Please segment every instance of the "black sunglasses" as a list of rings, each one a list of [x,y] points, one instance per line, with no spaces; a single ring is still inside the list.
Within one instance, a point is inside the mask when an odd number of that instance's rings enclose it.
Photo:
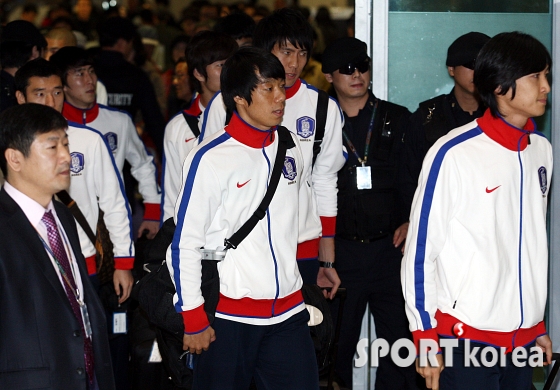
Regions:
[[[340,74],[348,75],[352,75],[355,71],[357,68],[360,73],[364,73],[368,71],[369,69],[370,61],[369,57],[364,60],[356,63],[347,63],[349,64],[343,66],[338,69]]]

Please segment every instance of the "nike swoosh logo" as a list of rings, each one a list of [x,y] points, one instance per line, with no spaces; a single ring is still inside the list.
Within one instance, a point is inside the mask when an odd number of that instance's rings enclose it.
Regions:
[[[494,191],[500,187],[502,186],[500,185],[492,189],[488,189],[488,187],[486,187],[486,193],[490,193]]]
[[[185,139],[185,142],[188,142],[196,138],[193,138],[195,137],[191,138]]]
[[[246,185],[251,179],[250,179],[244,183],[240,184],[238,181],[237,185],[237,188],[240,188]]]

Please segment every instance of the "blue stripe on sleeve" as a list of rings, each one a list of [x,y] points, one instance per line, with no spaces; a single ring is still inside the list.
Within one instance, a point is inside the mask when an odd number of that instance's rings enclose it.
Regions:
[[[211,149],[230,139],[231,137],[228,133],[224,133],[219,137],[213,140],[199,149],[195,154],[192,161],[185,181],[183,193],[178,212],[178,216],[175,230],[171,246],[172,265],[174,272],[174,278],[178,299],[175,308],[177,312],[181,312],[183,304],[182,297],[180,271],[180,250],[179,245],[181,237],[181,233],[183,229],[184,219],[188,208],[193,186],[198,168],[203,155]]]
[[[415,304],[420,316],[424,331],[432,328],[429,314],[426,310],[424,284],[425,280],[424,269],[428,231],[428,225],[434,193],[442,163],[447,152],[453,147],[476,136],[482,134],[482,131],[477,127],[446,142],[438,151],[431,165],[422,202],[419,224],[415,257],[414,264],[415,292],[416,299]]]

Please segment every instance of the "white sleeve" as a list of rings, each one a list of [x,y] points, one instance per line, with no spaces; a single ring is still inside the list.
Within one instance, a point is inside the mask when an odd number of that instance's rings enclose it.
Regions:
[[[453,208],[457,198],[459,172],[451,156],[446,155],[445,160],[437,159],[433,161],[437,151],[432,150],[425,159],[419,179],[419,184],[414,197],[401,272],[402,287],[406,303],[405,307],[411,331],[429,331],[434,332],[437,325],[435,316],[438,306],[436,275],[436,260],[441,252],[447,238],[448,226],[453,214]]]
[[[162,171],[162,183],[163,191],[162,202],[163,202],[162,209],[163,211],[162,222],[173,216],[176,203],[182,183],[182,169],[185,158],[196,144],[196,138],[187,123],[181,115],[171,120],[166,127],[164,137],[164,151]]]
[[[104,220],[112,242],[114,247],[115,264],[118,269],[131,269],[133,264],[134,254],[134,247],[132,235],[132,224],[130,208],[125,194],[124,185],[112,154],[103,136],[99,133],[99,142],[95,146],[93,159],[95,166],[95,189],[98,199],[99,208],[104,212]]]
[[[142,196],[145,203],[155,204],[159,205],[161,201],[161,192],[157,183],[156,168],[151,155],[146,150],[145,146],[140,138],[132,121],[128,115],[122,117],[127,117],[124,124],[127,141],[126,140],[125,159],[131,164],[131,174],[138,182],[138,188],[139,192]]]
[[[221,192],[219,181],[215,173],[205,161],[209,159],[200,148],[195,148],[188,156],[183,167],[183,174],[185,182],[181,189],[175,210],[174,217],[176,228],[172,243],[167,252],[167,265],[176,288],[174,302],[176,311],[183,315],[186,333],[196,333],[202,330],[207,324],[206,315],[201,308],[204,301],[200,288],[201,282],[201,255],[198,249],[206,245],[206,234],[221,203]]]
[[[313,188],[317,199],[318,214],[322,217],[335,217],[337,214],[337,177],[338,171],[344,166],[346,159],[346,151],[343,145],[342,136],[342,130],[344,118],[341,110],[334,99],[329,98],[328,112],[324,135],[320,151],[313,166],[312,177]]]

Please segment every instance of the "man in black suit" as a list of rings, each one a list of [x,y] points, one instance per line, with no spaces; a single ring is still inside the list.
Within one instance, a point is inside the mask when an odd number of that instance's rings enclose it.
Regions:
[[[25,104],[10,108],[0,115],[0,166],[7,180],[0,192],[0,314],[0,389],[114,389],[114,385],[104,312],[98,298],[89,281],[73,217],[65,206],[53,200],[53,195],[62,190],[67,190],[70,184],[70,157],[66,132],[67,123],[62,115],[50,107],[34,104]]]

